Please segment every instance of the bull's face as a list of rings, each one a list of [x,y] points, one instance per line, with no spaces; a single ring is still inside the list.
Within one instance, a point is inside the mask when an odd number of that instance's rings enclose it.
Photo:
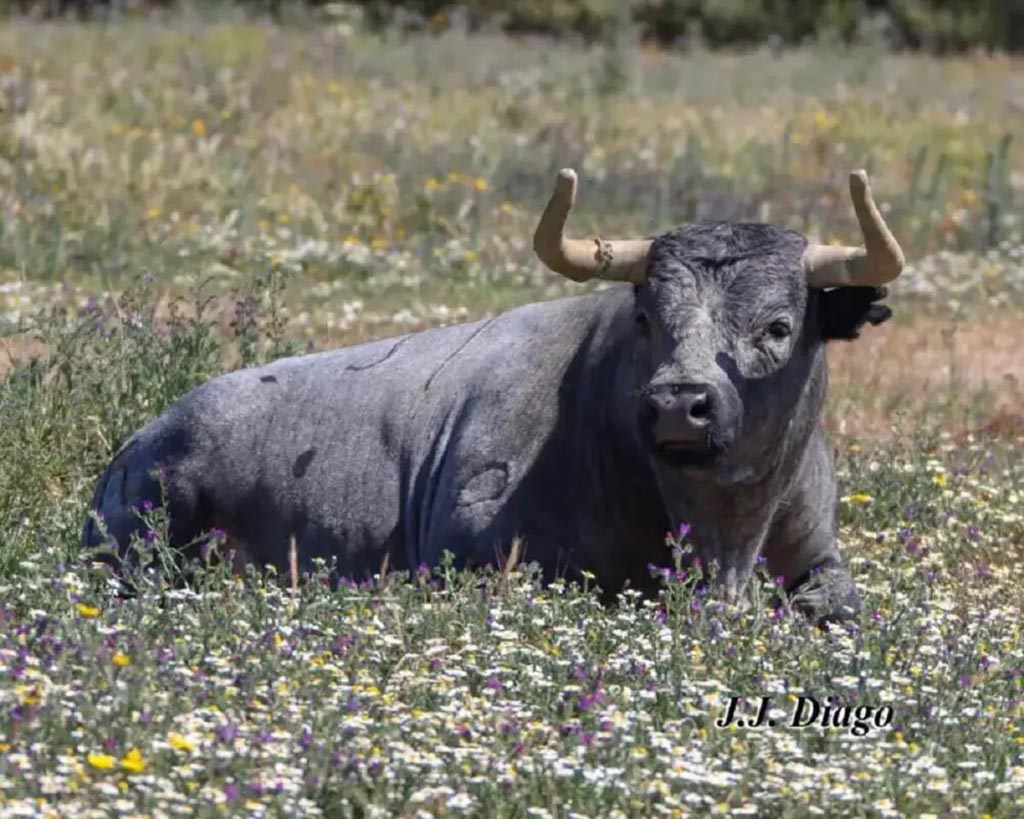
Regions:
[[[644,375],[638,421],[642,438],[660,465],[709,472],[722,481],[755,480],[775,463],[792,426],[817,417],[824,394],[824,367],[820,343],[833,335],[853,336],[864,321],[880,322],[889,316],[887,308],[871,304],[875,288],[840,288],[824,294],[808,288],[802,260],[807,242],[798,234],[766,225],[736,224],[690,225],[659,237],[651,246],[646,283],[636,286],[636,331]]]
[[[803,338],[808,289],[800,265],[804,243],[801,237],[762,225],[693,225],[659,237],[651,247],[647,283],[636,287],[636,330],[649,377],[641,388],[640,432],[654,455],[662,462],[679,467],[704,468],[725,466],[739,453],[748,465],[785,431],[788,405],[803,391],[813,354]]]

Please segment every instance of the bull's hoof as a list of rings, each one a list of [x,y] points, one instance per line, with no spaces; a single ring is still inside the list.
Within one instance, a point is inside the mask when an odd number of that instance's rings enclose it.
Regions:
[[[840,623],[856,619],[860,612],[860,599],[856,588],[845,568],[838,564],[831,564],[815,568],[794,584],[789,591],[789,598],[791,606],[817,625],[824,626],[830,623]]]

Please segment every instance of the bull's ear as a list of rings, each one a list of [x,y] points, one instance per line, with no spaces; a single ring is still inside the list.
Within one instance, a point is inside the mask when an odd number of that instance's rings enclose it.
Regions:
[[[822,340],[843,339],[850,340],[858,337],[861,329],[865,324],[878,325],[889,319],[892,315],[891,309],[883,304],[876,303],[887,297],[887,291],[885,287],[851,286],[837,288],[820,292],[818,298],[818,323]]]

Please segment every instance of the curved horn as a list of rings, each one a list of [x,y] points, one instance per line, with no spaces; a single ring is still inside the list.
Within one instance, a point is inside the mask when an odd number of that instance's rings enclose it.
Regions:
[[[850,192],[856,214],[864,239],[864,247],[820,245],[807,245],[803,259],[809,287],[816,288],[856,285],[878,287],[899,277],[904,265],[903,252],[885,222],[874,201],[865,170],[850,173]]]
[[[594,278],[641,283],[647,279],[647,263],[651,240],[635,240],[571,239],[564,235],[565,224],[575,200],[577,177],[573,169],[564,169],[559,172],[553,193],[539,221],[534,234],[533,247],[540,260],[553,271],[578,282],[583,282]]]

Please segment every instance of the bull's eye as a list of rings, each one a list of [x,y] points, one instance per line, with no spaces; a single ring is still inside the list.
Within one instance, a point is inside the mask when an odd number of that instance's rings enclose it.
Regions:
[[[646,315],[642,312],[635,313],[635,320],[637,327],[641,333],[645,335],[649,333],[649,321]]]
[[[779,341],[787,339],[791,334],[792,330],[787,322],[782,320],[777,320],[770,324],[767,331],[769,336],[774,340]]]

